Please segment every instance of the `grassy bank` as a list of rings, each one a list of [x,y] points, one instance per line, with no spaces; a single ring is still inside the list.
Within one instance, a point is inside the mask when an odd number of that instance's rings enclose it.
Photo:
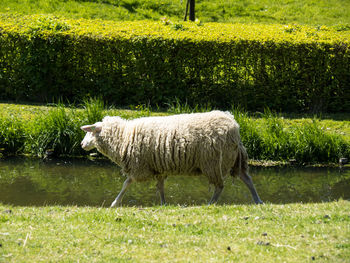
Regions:
[[[161,260],[165,262],[274,262],[309,262],[313,261],[346,262],[350,261],[350,228],[349,201],[334,202],[318,204],[265,205],[259,206],[219,206],[185,207],[176,206],[160,207],[133,207],[114,209],[83,207],[11,207],[0,205],[0,262],[29,262],[52,261],[77,262],[157,262]]]
[[[345,27],[349,26],[350,16],[350,2],[339,0],[322,0],[318,1],[308,0],[305,1],[301,0],[294,1],[282,0],[275,1],[269,0],[238,0],[236,1],[206,0],[196,1],[196,16],[204,22],[275,23],[285,24],[292,23],[296,23],[312,25],[316,26],[321,25]],[[2,0],[0,3],[0,12],[8,13],[35,14],[52,14],[62,16],[69,18],[77,18],[113,20],[158,20],[162,17],[166,16],[176,21],[183,19],[186,1],[182,1],[164,0],[160,1],[150,0],[143,1],[137,0],[109,0],[105,1],[97,0],[86,1],[40,0],[33,1],[31,0]]]
[[[166,110],[161,111],[141,105],[134,107],[130,110],[108,108],[99,100],[86,100],[80,108],[57,106],[36,106],[5,104],[0,104],[0,147],[3,155],[11,155],[26,154],[43,157],[48,150],[57,155],[76,156],[87,155],[80,147],[80,143],[85,133],[80,130],[80,126],[100,121],[106,115],[112,116],[117,115],[128,119],[147,116],[206,111],[211,110],[210,107],[201,107],[191,108],[187,105],[173,104]],[[242,141],[247,148],[251,159],[261,160],[288,161],[292,159],[297,163],[337,163],[340,157],[350,158],[350,122],[347,115],[337,115],[341,120],[332,120],[325,118],[285,118],[281,115],[272,113],[268,110],[263,113],[251,115],[233,108],[233,113],[241,128]]]

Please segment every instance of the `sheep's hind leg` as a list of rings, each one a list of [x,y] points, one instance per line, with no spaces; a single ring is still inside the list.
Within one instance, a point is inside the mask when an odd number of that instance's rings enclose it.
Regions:
[[[133,181],[132,178],[129,177],[124,181],[123,186],[120,192],[114,201],[111,205],[111,207],[120,206],[121,204],[122,199],[127,189]]]
[[[217,202],[219,198],[224,187],[223,185],[216,185],[215,188],[214,192],[210,201],[209,200],[209,205]]]
[[[254,200],[256,204],[263,204],[263,202],[260,198],[253,184],[251,177],[245,172],[244,172],[240,174],[240,177],[242,180],[247,186],[251,193]]]
[[[161,201],[161,205],[165,205],[166,204],[164,190],[164,179],[166,178],[162,177],[159,177],[158,180],[157,185],[156,185],[160,195]]]

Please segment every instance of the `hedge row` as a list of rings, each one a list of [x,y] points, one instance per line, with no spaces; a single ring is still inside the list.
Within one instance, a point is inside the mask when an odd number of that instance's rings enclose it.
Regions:
[[[350,107],[350,31],[339,31],[325,27],[313,28],[296,25],[254,25],[209,23],[203,25],[196,23],[175,24],[165,19],[159,22],[144,21],[130,22],[116,22],[97,20],[71,20],[47,16],[15,16],[0,14],[0,99],[45,102],[59,98],[74,101],[79,101],[88,95],[101,97],[111,104],[124,105],[147,103],[161,106],[176,99],[191,104],[209,104],[216,107],[227,108],[234,104],[249,110],[260,110],[266,107],[274,110],[290,112],[301,111],[320,111],[337,112],[348,111]]]

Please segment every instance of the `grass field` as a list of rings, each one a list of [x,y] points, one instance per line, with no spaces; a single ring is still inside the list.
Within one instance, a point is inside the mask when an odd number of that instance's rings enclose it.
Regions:
[[[248,205],[185,207],[176,206],[158,207],[128,207],[113,209],[86,207],[11,207],[0,204],[0,262],[47,262],[51,261],[64,262],[164,262],[313,262],[350,262],[350,201],[341,201],[318,204],[262,205]]]
[[[324,25],[331,26],[350,27],[350,1],[344,0],[298,0],[294,1],[286,0],[239,0],[235,1],[227,0],[201,0],[203,1],[196,0],[196,14],[197,18],[204,22],[218,22],[263,23],[270,23],[285,24],[294,23],[311,25],[315,26]],[[186,0],[163,0],[159,1],[151,0],[95,0],[85,1],[63,0],[2,0],[0,3],[0,12],[8,13],[35,14],[52,14],[72,18],[77,18],[115,20],[142,20],[146,19],[157,20],[164,16],[176,21],[182,20],[184,16]]]
[[[287,125],[299,124],[302,125],[307,122],[310,123],[315,116],[320,121],[320,125],[324,128],[326,132],[339,134],[340,135],[350,142],[350,115],[345,113],[333,114],[325,114],[317,116],[310,114],[311,115],[304,114],[300,115],[296,114],[285,114],[279,113],[279,118]],[[174,104],[169,106],[168,110],[162,109],[163,110],[149,108],[144,105],[130,106],[130,109],[120,109],[112,107],[106,107],[101,114],[103,115],[120,116],[124,118],[131,119],[144,116],[165,115],[185,113],[200,111],[210,111],[210,108],[192,108],[186,105]],[[40,115],[46,114],[57,106],[55,104],[42,105],[40,104],[35,105],[25,104],[0,103],[0,112],[2,116],[10,116],[27,121],[33,120]],[[251,114],[249,118],[260,124],[264,121],[262,112],[259,114]],[[104,107],[102,104],[101,109]]]
[[[41,207],[20,207],[4,205],[0,201],[0,262],[192,262],[350,262],[350,202],[345,200],[323,203],[277,205],[270,204],[260,205],[204,206],[128,207],[109,209],[94,207],[59,206]],[[25,152],[40,155],[47,149],[55,147],[61,152],[70,152],[72,145],[79,146],[79,122],[96,120],[107,114],[131,118],[153,115],[164,115],[192,111],[185,105],[174,105],[164,112],[153,111],[143,105],[134,107],[133,110],[107,109],[99,101],[84,104],[78,109],[61,107],[5,104],[0,104],[0,154],[7,146],[13,154]],[[283,24],[295,23],[316,26],[324,25],[350,30],[350,0],[239,0],[235,1],[227,0],[196,0],[197,18],[204,22],[276,23]],[[175,21],[183,19],[186,0],[79,0],[0,0],[0,13],[49,14],[71,18],[117,20],[159,20],[163,15]],[[235,111],[243,130],[250,128],[251,135],[243,133],[247,144],[255,147],[259,143],[270,151],[273,158],[282,149],[290,145],[290,127],[301,134],[308,134],[302,127],[308,127],[315,132],[304,140],[301,135],[299,145],[305,146],[305,156],[319,153],[307,148],[324,140],[330,144],[346,141],[347,146],[350,142],[350,126],[349,115],[324,116],[316,120],[311,116],[289,116],[262,114],[249,115]],[[257,152],[263,150],[257,147]]]
[[[102,101],[90,99],[86,101],[80,108],[57,106],[40,106],[0,103],[0,148],[4,154],[26,154],[42,157],[46,150],[51,149],[58,155],[76,156],[86,154],[79,145],[85,133],[80,130],[80,126],[97,122],[107,115],[112,116],[119,116],[129,119],[146,116],[162,115],[206,111],[212,109],[199,107],[192,108],[187,105],[174,104],[163,110],[152,109],[143,105],[133,106],[131,110],[106,107]],[[321,117],[292,116],[284,117],[283,115],[269,112],[250,114],[233,108],[233,113],[241,128],[240,133],[244,144],[247,148],[251,159],[269,161],[280,161],[287,162],[293,158],[300,164],[309,163],[315,164],[320,163],[326,164],[337,163],[340,157],[350,158],[350,123],[348,114],[339,114]]]

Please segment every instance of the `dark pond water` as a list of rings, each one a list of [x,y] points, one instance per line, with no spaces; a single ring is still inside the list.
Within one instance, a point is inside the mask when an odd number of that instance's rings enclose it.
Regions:
[[[24,206],[62,205],[95,206],[109,206],[120,190],[125,177],[121,176],[119,168],[108,161],[74,160],[53,160],[46,162],[39,160],[17,158],[0,160],[0,203]],[[273,203],[316,202],[325,202],[340,199],[350,199],[350,169],[326,168],[264,168],[250,167],[250,173],[261,198],[264,202]],[[207,203],[211,196],[212,191],[206,178],[202,176],[193,177],[187,176],[171,176],[165,182],[166,199],[169,204],[192,205],[202,205]],[[123,201],[123,205],[132,206],[147,206],[160,204],[159,196],[156,192],[155,181],[143,183],[135,183],[128,190]],[[245,185],[238,178],[232,185],[232,178],[228,177],[225,182],[225,187],[218,204],[252,204],[251,196]]]

